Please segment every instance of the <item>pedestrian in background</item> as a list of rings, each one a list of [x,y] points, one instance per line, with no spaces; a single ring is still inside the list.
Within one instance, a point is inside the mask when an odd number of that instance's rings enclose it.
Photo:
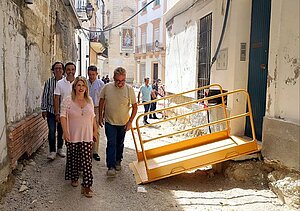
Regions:
[[[158,92],[159,88],[158,84],[160,81],[160,79],[157,79],[157,81],[156,79],[152,85],[151,101],[152,100],[158,99],[157,98],[158,94],[159,96],[159,90]],[[152,102],[150,106],[150,111],[154,111],[156,110],[157,102]],[[151,119],[158,119],[158,116],[157,118],[156,113],[152,113],[154,114],[150,114],[149,117]]]
[[[110,82],[109,76],[107,75],[106,75],[104,84],[105,83],[106,84]]]
[[[140,95],[142,95],[142,103],[145,103],[144,106],[144,113],[147,113],[149,111],[151,103],[147,103],[147,102],[151,101],[152,89],[152,88],[149,84],[149,79],[148,77],[144,79],[144,85],[142,85],[138,94],[138,103],[140,103]],[[145,124],[149,124],[149,122],[147,120],[147,115],[144,115],[143,119],[143,123]]]
[[[68,62],[65,66],[66,77],[65,77],[58,81],[54,92],[54,102],[55,120],[58,122],[60,122],[60,105],[63,100],[68,96],[71,95],[72,89],[72,85],[75,79],[75,77],[76,67],[74,63],[70,62]],[[62,157],[65,157],[66,155],[62,148],[58,150],[58,154]]]
[[[89,94],[88,85],[86,79],[80,76],[75,79],[75,80],[72,86],[72,91],[71,96],[66,97],[62,103],[61,110],[61,122],[63,130],[64,138],[67,148],[67,154],[65,174],[65,180],[71,180],[72,187],[77,187],[79,184],[79,170],[83,170],[82,193],[87,197],[93,197],[93,192],[91,189],[93,183],[92,164],[91,152],[92,152],[93,141],[97,141],[98,133],[98,129],[95,116],[93,102]]]
[[[100,137],[99,122],[99,110],[100,92],[104,85],[104,83],[102,80],[98,79],[97,78],[98,73],[97,71],[97,67],[95,66],[89,66],[88,69],[88,75],[89,77],[88,82],[89,90],[89,94],[93,101],[94,105],[94,111],[96,116],[96,120],[98,128],[98,142],[94,142],[93,145],[93,157],[96,161],[100,161],[100,157],[98,152],[99,148]]]
[[[109,177],[113,177],[116,175],[116,171],[121,171],[121,163],[123,156],[124,144],[124,140],[126,132],[131,128],[133,120],[137,112],[137,106],[135,93],[133,88],[129,85],[125,83],[126,79],[126,71],[123,67],[119,67],[114,70],[114,83],[109,83],[104,86],[100,94],[99,111],[99,123],[102,127],[105,120],[105,131],[107,138],[106,159],[106,163],[108,168],[107,175]],[[129,115],[130,105],[132,108],[131,115]]]
[[[42,117],[47,119],[48,131],[48,135],[49,153],[47,157],[48,159],[53,160],[55,159],[56,155],[56,151],[60,153],[61,155],[63,144],[63,133],[62,128],[60,122],[56,122],[55,120],[54,101],[54,92],[57,82],[62,79],[64,72],[64,66],[62,62],[56,62],[52,65],[51,69],[54,76],[50,78],[45,82],[43,92],[41,103]],[[57,140],[57,150],[56,147],[56,138]],[[57,131],[57,136],[56,134]]]

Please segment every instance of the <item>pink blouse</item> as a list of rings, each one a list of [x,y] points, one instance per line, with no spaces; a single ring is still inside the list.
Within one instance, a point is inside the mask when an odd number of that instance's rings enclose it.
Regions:
[[[69,131],[70,137],[70,142],[76,143],[79,142],[89,142],[93,141],[93,123],[95,115],[94,110],[94,106],[92,102],[88,104],[84,107],[82,108],[74,102],[72,101],[71,96],[69,96],[62,102],[61,107],[61,112],[60,116],[66,117],[67,119],[67,127]]]

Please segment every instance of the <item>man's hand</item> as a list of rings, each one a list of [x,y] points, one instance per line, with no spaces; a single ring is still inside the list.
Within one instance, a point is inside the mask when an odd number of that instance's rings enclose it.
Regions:
[[[132,126],[132,122],[130,121],[128,121],[125,126],[125,131],[129,131],[130,130]]]
[[[59,114],[55,114],[55,120],[56,122],[60,122],[60,115]]]
[[[99,119],[99,126],[102,127],[103,127],[104,123],[104,119],[103,116],[100,116]]]
[[[42,116],[44,120],[47,116],[47,112],[42,112]]]

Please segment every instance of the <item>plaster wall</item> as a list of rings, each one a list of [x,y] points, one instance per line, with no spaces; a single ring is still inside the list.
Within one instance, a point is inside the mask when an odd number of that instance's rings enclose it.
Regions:
[[[5,74],[3,66],[4,54],[3,48],[2,48],[4,43],[3,40],[4,40],[3,33],[0,33],[0,85],[0,169],[2,169],[0,172],[0,185],[5,179],[7,174],[8,168],[7,147],[6,133],[6,129],[5,100],[5,82],[4,77],[5,79]],[[4,26],[3,20],[4,18],[4,10],[0,9],[0,28],[1,30]],[[2,8],[2,4],[4,3],[0,3],[0,8]]]
[[[300,39],[299,35],[300,19],[300,3],[298,0],[284,1],[281,0],[277,1],[272,1],[272,9],[270,35],[269,64],[269,70],[268,79],[266,115],[272,117],[300,124],[300,112],[299,108],[300,100],[300,89],[299,85],[300,69]]]
[[[200,18],[210,13],[213,9],[213,3],[209,3],[207,4],[196,4],[194,7],[182,14],[177,16],[171,16],[165,21],[167,22],[173,18],[173,23],[171,29],[167,30],[166,43],[166,79],[165,83],[167,92],[176,93],[186,91],[197,87],[198,63],[197,64],[198,56],[198,26]],[[189,96],[190,97],[197,97],[195,96]]]
[[[40,103],[44,81],[48,79],[51,75],[51,64],[57,60],[65,62],[76,59],[76,54],[74,42],[74,32],[75,24],[73,15],[68,15],[71,9],[59,0],[48,1],[44,0],[36,1],[30,5],[24,3],[24,1],[10,0],[2,0],[0,3],[0,98],[0,181],[10,173],[11,169],[7,164],[12,158],[8,157],[7,132],[8,127],[13,126],[27,117],[40,112]],[[21,147],[30,147],[34,148],[37,146],[18,146]]]
[[[173,93],[183,92],[192,89],[197,88],[198,84],[197,80],[198,70],[198,59],[199,49],[198,45],[199,35],[199,27],[200,19],[211,13],[212,15],[212,30],[211,53],[211,59],[215,54],[216,50],[221,34],[226,6],[226,1],[218,0],[212,1],[200,1],[187,11],[179,16],[174,16],[173,22],[172,27],[167,33],[166,43],[167,47],[166,54],[166,75],[168,79],[166,82],[166,91]],[[219,83],[226,90],[230,90],[242,88],[247,89],[248,71],[248,59],[242,62],[239,60],[240,56],[240,43],[245,42],[249,48],[250,32],[251,8],[251,0],[241,0],[239,1],[231,1],[231,4],[226,29],[220,50],[227,50],[228,57],[227,62],[227,67],[223,69],[216,69],[216,61],[213,65],[211,70],[210,83]],[[232,115],[245,111],[245,97],[237,95],[228,99],[228,105]],[[238,121],[233,121],[231,126],[233,134],[243,134],[245,121],[241,120]],[[173,16],[167,15],[170,20]],[[249,52],[247,48],[247,59]]]
[[[271,10],[270,44],[269,53],[267,93],[266,114],[263,125],[263,154],[266,158],[278,160],[286,166],[300,170],[300,115],[299,111],[300,95],[299,79],[300,73],[300,43],[299,39],[300,13],[300,2],[296,0],[287,1],[279,0],[277,1],[272,1]]]

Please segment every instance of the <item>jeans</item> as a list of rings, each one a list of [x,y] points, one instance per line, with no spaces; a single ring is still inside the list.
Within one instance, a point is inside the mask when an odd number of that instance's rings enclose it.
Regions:
[[[151,102],[150,111],[155,111],[156,109],[157,102],[153,102],[152,104]],[[155,112],[153,115],[155,116]]]
[[[57,148],[60,149],[63,147],[63,140],[62,135],[63,137],[63,132],[62,128],[61,123],[57,123],[55,120],[55,115],[49,112],[47,112],[47,117],[48,129],[49,129],[48,133],[48,137],[49,145],[50,152],[56,152],[56,130],[57,132]]]
[[[147,113],[149,111],[150,107],[151,104],[145,104],[144,107],[144,113]],[[143,117],[144,121],[147,121],[147,115],[146,115]],[[147,101],[144,101],[141,103],[145,103]]]
[[[126,135],[125,125],[121,126],[112,125],[107,122],[105,122],[105,131],[107,138],[106,157],[107,168],[115,168],[116,164],[116,161],[121,162],[123,157],[124,143],[125,133]]]

